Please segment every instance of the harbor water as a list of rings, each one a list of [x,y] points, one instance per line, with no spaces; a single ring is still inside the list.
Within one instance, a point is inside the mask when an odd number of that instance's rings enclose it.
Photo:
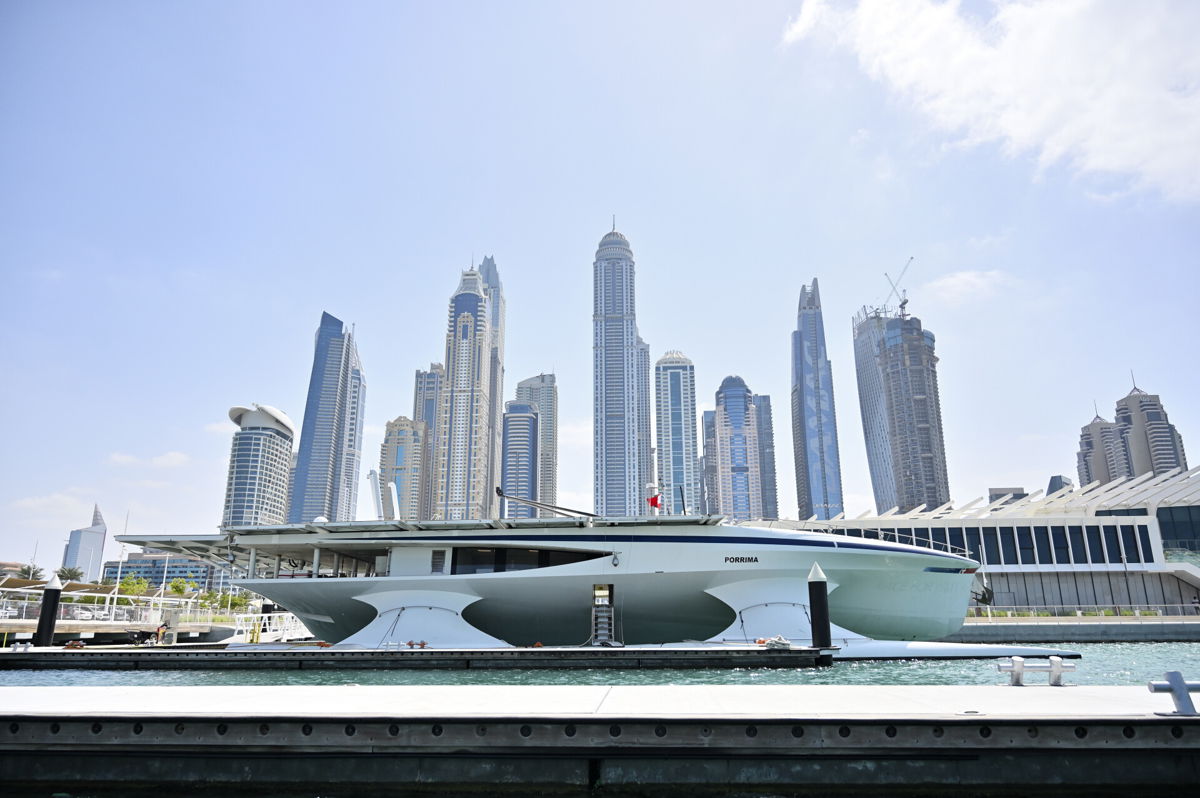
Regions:
[[[996,660],[917,660],[841,662],[830,668],[747,668],[687,670],[632,669],[558,670],[553,669],[341,670],[131,670],[127,671],[45,670],[0,670],[0,686],[52,686],[85,685],[129,686],[256,685],[698,685],[993,685],[1007,682],[1007,677],[997,671]],[[1152,679],[1161,679],[1166,671],[1180,670],[1189,678],[1200,678],[1200,643],[1066,643],[1048,646],[1080,652],[1082,658],[1074,661],[1078,669],[1065,677],[1068,684],[1093,685],[1144,685]]]

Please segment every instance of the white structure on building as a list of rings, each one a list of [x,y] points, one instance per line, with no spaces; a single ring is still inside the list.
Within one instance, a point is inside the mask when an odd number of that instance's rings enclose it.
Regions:
[[[229,418],[240,428],[233,436],[222,522],[222,526],[266,526],[286,523],[288,515],[289,486],[295,425],[287,415],[273,407],[255,404],[249,407],[237,405],[229,410]]]
[[[609,516],[636,516],[644,514],[646,485],[652,481],[649,385],[649,348],[639,335],[636,320],[635,267],[629,240],[614,230],[601,239],[594,263],[593,347],[594,351],[594,445],[595,513]]]
[[[656,424],[655,447],[659,485],[669,512],[676,515],[701,513],[700,461],[697,443],[697,417],[694,363],[678,351],[669,351],[655,363]]]
[[[533,406],[538,412],[538,482],[537,493],[539,502],[552,505],[557,505],[558,447],[558,395],[555,375],[544,373],[518,382],[516,390],[516,400]],[[554,517],[554,512],[540,511],[540,517]]]

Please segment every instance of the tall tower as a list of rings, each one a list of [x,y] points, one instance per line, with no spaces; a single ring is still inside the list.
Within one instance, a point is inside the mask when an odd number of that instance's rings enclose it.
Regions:
[[[71,531],[64,552],[62,567],[79,568],[84,574],[82,581],[93,583],[99,580],[103,564],[103,552],[107,530],[106,525],[97,504],[94,508],[91,526]]]
[[[539,476],[539,412],[532,404],[516,401],[507,402],[503,417],[501,487],[507,496],[538,501],[542,501],[538,494]],[[532,518],[537,516],[536,508],[517,502],[504,502],[502,518]]]
[[[346,330],[342,322],[328,313],[323,313],[316,337],[314,358],[295,469],[288,516],[289,523],[304,523],[322,517],[334,522],[355,520],[366,390],[364,377],[352,331]]]
[[[659,483],[671,514],[697,514],[702,511],[699,467],[694,363],[678,351],[669,351],[655,363],[656,426],[656,452]]]
[[[594,263],[594,312],[593,317],[594,377],[594,450],[595,512],[601,515],[635,516],[645,513],[643,494],[651,478],[649,382],[649,349],[638,333],[636,321],[635,272],[632,250],[626,237],[614,230],[601,239]]]
[[[702,513],[707,514],[718,514],[717,485],[718,462],[717,451],[716,422],[716,410],[704,410],[701,415],[701,430],[703,453],[701,460],[702,500]]]
[[[499,473],[491,459],[497,450],[493,424],[493,407],[489,391],[493,383],[492,374],[493,356],[492,335],[493,327],[486,285],[480,272],[472,269],[462,273],[460,285],[450,299],[445,354],[445,381],[441,391],[436,421],[432,518],[438,521],[491,518],[495,481],[490,478]]]
[[[558,448],[557,444],[558,396],[555,375],[544,373],[518,382],[516,390],[516,401],[530,405],[536,409],[538,414],[538,482],[537,491],[538,501],[552,505],[557,505]],[[553,517],[554,513],[547,511],[538,511],[541,517]]]
[[[882,513],[898,505],[895,480],[892,468],[892,442],[889,433],[887,403],[883,377],[878,360],[886,324],[892,314],[885,308],[869,309],[865,307],[854,317],[853,336],[859,402],[871,481],[877,512]]]
[[[715,428],[716,458],[716,487],[717,511],[734,520],[750,520],[763,518],[759,441],[757,417],[751,392],[742,378],[731,375],[723,381],[716,394]]]
[[[499,509],[493,489],[499,484],[502,438],[503,394],[504,372],[505,300],[497,267],[492,256],[485,256],[479,268],[483,282],[484,292],[488,300],[488,319],[491,335],[491,346],[489,354],[490,367],[488,390],[490,406],[489,410],[491,437],[489,441],[488,468],[487,482],[489,486],[487,501],[486,517],[496,517]]]
[[[752,400],[755,412],[757,428],[762,511],[759,517],[765,520],[778,520],[778,498],[772,411],[769,395],[752,395]]]
[[[426,471],[429,463],[428,450],[428,432],[424,423],[400,416],[386,424],[384,440],[381,445],[379,477],[379,487],[383,518],[389,520],[427,520],[425,500],[429,481]]]
[[[441,393],[445,380],[445,371],[442,363],[431,363],[429,371],[416,370],[414,382],[414,406],[412,418],[414,424],[423,427],[425,462],[422,467],[423,475],[423,483],[417,519],[422,520],[431,519],[434,505],[434,471],[438,456],[437,419]]]
[[[1090,423],[1080,429],[1080,446],[1077,456],[1077,467],[1081,487],[1094,482],[1103,484],[1131,475],[1127,452],[1122,437],[1121,426],[1096,415]]]
[[[831,367],[827,354],[818,282],[814,277],[811,287],[801,286],[797,317],[797,327],[792,336],[791,415],[795,474],[799,519],[804,520],[813,517],[826,521],[843,512],[843,505],[838,442]]]
[[[229,417],[240,429],[233,435],[222,524],[223,527],[280,525],[287,521],[289,477],[295,428],[290,418],[276,408],[256,404],[251,407],[237,406],[230,409]]]
[[[1121,437],[1127,452],[1131,475],[1136,476],[1150,472],[1160,474],[1175,468],[1187,469],[1187,462],[1182,440],[1174,425],[1170,423],[1159,396],[1147,393],[1134,385],[1131,393],[1116,402],[1115,421],[1121,431]]]

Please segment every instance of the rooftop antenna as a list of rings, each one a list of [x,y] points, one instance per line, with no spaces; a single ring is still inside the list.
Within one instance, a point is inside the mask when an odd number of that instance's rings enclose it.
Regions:
[[[613,221],[612,232],[616,232],[615,216],[614,212],[612,219],[613,217]]]
[[[1095,417],[1099,417],[1098,407],[1098,403],[1094,398],[1093,402],[1094,406],[1094,413]]]
[[[907,301],[906,291],[901,290],[899,286],[905,275],[915,256],[910,256],[900,273],[897,279],[893,281],[889,274],[885,271],[885,276],[892,289],[882,305],[886,306],[893,296],[898,296],[900,300],[899,305],[899,314],[900,318],[906,318],[906,309]]]
[[[1130,373],[1133,390],[1137,390],[1138,387],[1136,383],[1136,379],[1134,373],[1132,369],[1130,369]]]

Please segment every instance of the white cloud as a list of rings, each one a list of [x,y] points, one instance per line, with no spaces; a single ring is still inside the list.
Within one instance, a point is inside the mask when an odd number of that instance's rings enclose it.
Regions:
[[[163,454],[144,459],[130,454],[115,452],[109,455],[107,462],[113,465],[124,466],[148,466],[156,468],[171,468],[185,465],[192,460],[187,454],[176,451],[171,451]]]
[[[990,298],[999,291],[1013,284],[1013,279],[1005,272],[998,270],[977,271],[965,270],[947,274],[935,279],[920,289],[919,295],[923,298],[928,297],[945,305],[960,305]]]
[[[939,128],[961,136],[963,144],[999,143],[1010,155],[1032,153],[1042,168],[1062,163],[1082,175],[1125,178],[1135,189],[1154,189],[1177,200],[1200,200],[1200,49],[1200,3],[1128,2],[1121,0],[1066,0],[1062,2],[998,2],[991,18],[984,21],[963,12],[961,3],[926,0],[863,0],[851,8],[834,7],[823,0],[808,0],[782,37],[786,45],[822,36],[854,52],[864,72],[910,101]]]

